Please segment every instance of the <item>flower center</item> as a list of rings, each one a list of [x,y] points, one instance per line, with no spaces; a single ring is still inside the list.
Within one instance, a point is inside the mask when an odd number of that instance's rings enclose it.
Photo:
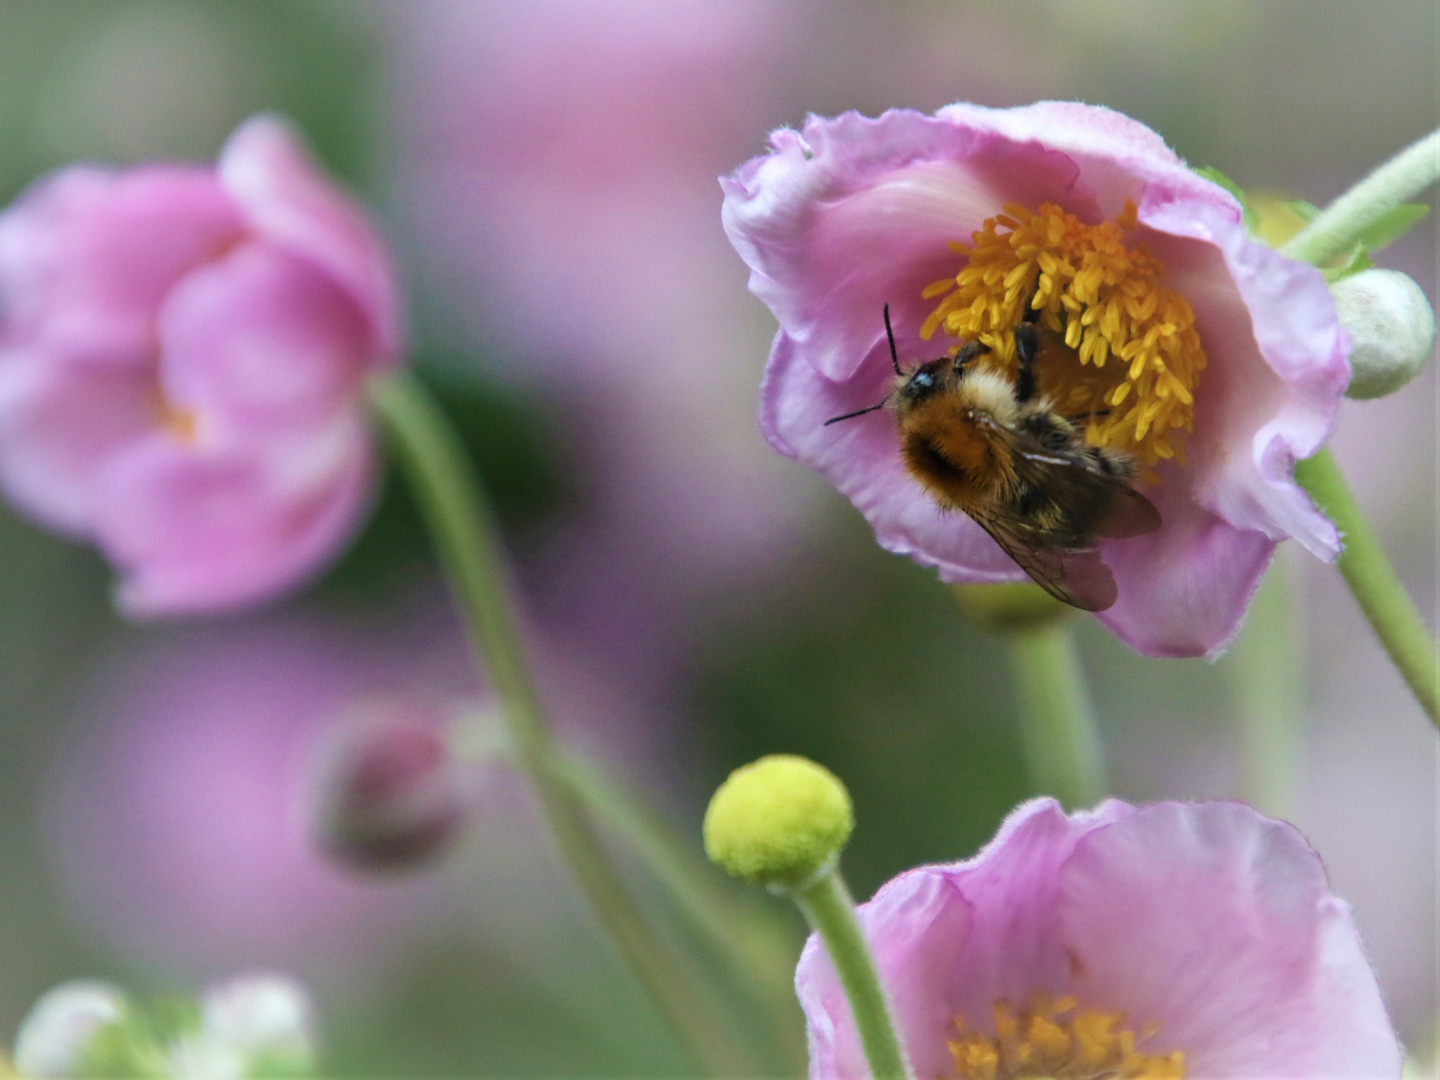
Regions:
[[[1122,1014],[1077,1009],[1075,999],[1067,997],[1052,1002],[1043,995],[1036,995],[1029,1009],[1017,1013],[1005,999],[994,1003],[995,1035],[990,1037],[967,1027],[962,1017],[956,1020],[957,1035],[949,1044],[961,1080],[1182,1080],[1186,1072],[1183,1052],[1178,1051],[1165,1055],[1148,1055],[1135,1052],[1136,1036],[1129,1028],[1122,1028]]]
[[[951,244],[968,262],[956,275],[926,287],[924,298],[944,297],[922,326],[921,336],[928,340],[938,328],[963,340],[980,340],[992,349],[983,361],[1002,370],[1015,366],[1014,330],[1028,307],[1039,311],[1039,325],[1063,336],[1074,363],[1047,363],[1036,370],[1041,388],[1062,414],[1085,419],[1088,442],[1127,451],[1144,468],[1173,457],[1183,463],[1183,437],[1192,427],[1194,391],[1206,361],[1189,302],[1159,283],[1164,267],[1144,246],[1126,249],[1122,233],[1136,226],[1136,205],[1130,200],[1115,221],[1089,226],[1049,202],[1035,212],[1011,202],[972,235],[972,245]]]
[[[198,418],[192,410],[175,405],[157,385],[153,390],[152,407],[155,420],[160,428],[184,443],[190,444],[195,442],[198,423]]]

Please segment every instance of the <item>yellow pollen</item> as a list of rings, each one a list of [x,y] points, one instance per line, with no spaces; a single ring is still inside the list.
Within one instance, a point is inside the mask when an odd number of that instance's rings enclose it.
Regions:
[[[156,420],[161,429],[174,436],[182,442],[192,443],[196,440],[197,415],[191,410],[177,406],[166,397],[158,387],[154,391],[152,403]]]
[[[1013,330],[1029,306],[1039,311],[1039,325],[1062,335],[1076,362],[1038,367],[1039,385],[1061,413],[1085,420],[1089,443],[1124,450],[1146,469],[1164,459],[1183,461],[1183,438],[1192,429],[1194,392],[1206,361],[1189,301],[1159,283],[1164,267],[1144,246],[1126,249],[1123,234],[1136,226],[1136,206],[1129,200],[1116,220],[1092,226],[1048,202],[1035,211],[1007,202],[1003,214],[987,219],[968,245],[949,245],[968,262],[954,277],[935,282],[922,292],[924,299],[943,297],[921,328],[927,340],[939,329],[964,341],[980,340],[993,350],[980,361],[1002,370],[1016,366]]]
[[[1183,1080],[1186,1070],[1183,1051],[1160,1055],[1149,1055],[1135,1052],[1136,1035],[1123,1025],[1123,1014],[1077,1009],[1077,1001],[1068,997],[1052,1000],[1043,995],[1035,995],[1029,1008],[1017,1013],[1006,1000],[994,1004],[995,1035],[989,1036],[968,1027],[963,1019],[956,1019],[956,1035],[948,1044],[961,1080]]]

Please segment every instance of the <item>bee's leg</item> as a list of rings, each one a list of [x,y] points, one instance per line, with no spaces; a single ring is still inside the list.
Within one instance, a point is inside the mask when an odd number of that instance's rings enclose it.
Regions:
[[[1027,319],[1015,327],[1014,334],[1016,352],[1019,363],[1014,389],[1015,400],[1020,403],[1026,403],[1035,396],[1036,384],[1034,365],[1040,349],[1040,334],[1034,322],[1029,320],[1027,312]]]
[[[991,352],[991,347],[979,341],[970,341],[963,344],[954,359],[954,370],[958,372],[967,364],[979,356]]]

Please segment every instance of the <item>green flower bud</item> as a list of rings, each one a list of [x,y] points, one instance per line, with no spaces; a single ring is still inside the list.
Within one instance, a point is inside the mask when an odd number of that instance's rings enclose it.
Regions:
[[[788,891],[804,886],[833,865],[852,832],[854,821],[850,795],[839,779],[817,763],[796,755],[770,755],[734,771],[712,797],[703,824],[705,848],[710,859],[734,877],[780,891]]]
[[[1031,629],[1068,618],[1076,610],[1047,594],[1041,587],[1029,582],[960,585],[952,586],[962,612],[979,623],[992,629],[1009,631]]]
[[[1353,374],[1346,395],[1353,399],[1371,399],[1394,393],[1416,376],[1428,362],[1436,333],[1435,316],[1423,291],[1410,277],[1396,270],[1369,269],[1337,281],[1332,288],[1341,323],[1350,333],[1352,346],[1350,358]]]

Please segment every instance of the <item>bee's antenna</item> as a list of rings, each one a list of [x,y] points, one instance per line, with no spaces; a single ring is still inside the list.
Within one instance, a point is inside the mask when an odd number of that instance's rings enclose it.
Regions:
[[[884,306],[883,313],[885,326],[887,334],[887,338],[892,359],[892,365],[897,376],[901,376],[902,373],[899,367],[897,350],[894,335],[891,325],[887,302]]]
[[[823,426],[828,426],[834,423],[845,420],[876,411],[884,407],[888,403],[889,395],[876,405],[838,416],[832,418],[824,422]]]

